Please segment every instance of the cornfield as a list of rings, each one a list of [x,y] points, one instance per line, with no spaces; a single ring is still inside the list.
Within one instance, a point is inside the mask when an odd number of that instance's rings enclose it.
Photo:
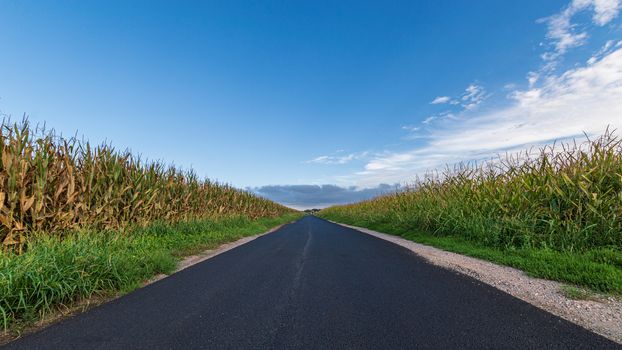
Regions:
[[[457,235],[488,246],[502,248],[545,248],[559,251],[572,252],[604,247],[618,250],[622,248],[622,141],[608,130],[602,137],[580,143],[558,144],[545,147],[535,152],[527,151],[518,155],[507,155],[483,164],[464,164],[418,180],[406,190],[386,195],[361,203],[327,208],[319,214],[324,217],[351,223],[395,226],[409,230],[423,230],[439,236]]]
[[[120,152],[108,145],[92,146],[87,142],[71,138],[58,137],[52,132],[33,129],[26,120],[20,123],[2,122],[0,130],[0,152],[2,160],[0,167],[0,239],[4,251],[20,253],[24,250],[28,235],[34,232],[61,236],[64,232],[83,228],[122,231],[131,226],[144,226],[155,221],[176,222],[185,220],[236,215],[252,218],[273,217],[287,213],[290,209],[247,192],[241,191],[230,186],[199,179],[193,171],[184,171],[160,162],[145,162],[128,151]]]

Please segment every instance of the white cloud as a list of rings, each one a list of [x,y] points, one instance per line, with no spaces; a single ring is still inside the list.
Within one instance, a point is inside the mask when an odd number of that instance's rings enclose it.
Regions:
[[[540,76],[540,74],[532,71],[527,74],[527,78],[529,85],[530,88],[534,86],[537,82]]]
[[[367,152],[361,152],[357,153],[353,153],[342,156],[337,156],[327,155],[319,156],[305,162],[309,164],[313,163],[318,164],[346,164],[352,161],[361,159],[366,157],[370,154]]]
[[[411,125],[405,125],[407,126],[402,126],[402,129],[411,132],[415,132],[421,130],[421,127],[419,127]]]
[[[421,122],[424,124],[429,124],[433,121],[439,117],[436,116],[430,116],[428,117]]]
[[[476,107],[488,97],[486,94],[485,89],[481,86],[474,84],[470,84],[465,90],[464,94],[461,97],[462,103],[462,107],[468,110],[472,109]]]
[[[622,0],[573,0],[564,10],[559,13],[544,19],[548,26],[547,37],[554,46],[554,50],[543,54],[542,57],[545,61],[553,61],[573,47],[582,46],[586,41],[589,35],[584,31],[577,31],[576,26],[571,21],[574,16],[580,12],[590,9],[594,12],[592,18],[593,23],[599,26],[604,26],[616,17],[620,11]]]
[[[413,180],[415,175],[420,175],[431,169],[439,169],[445,165],[467,160],[488,159],[500,152],[521,150],[532,145],[543,145],[555,140],[582,137],[583,132],[593,136],[601,134],[608,125],[622,131],[622,48],[605,54],[588,65],[571,69],[559,75],[550,75],[542,79],[539,86],[512,92],[508,106],[473,114],[471,110],[468,118],[462,113],[456,116],[453,121],[430,130],[426,145],[409,151],[386,153],[375,157],[365,165],[365,169],[351,178],[360,186],[372,186],[379,183],[388,182],[392,183]]]
[[[402,130],[405,130],[407,133],[407,135],[401,139],[405,140],[415,140],[427,138],[426,134],[422,127],[413,125],[405,125],[407,126],[402,126]]]
[[[595,10],[593,17],[594,22],[598,25],[602,26],[608,23],[616,17],[617,17],[621,7],[621,0],[594,0],[593,3]]]
[[[459,97],[455,98],[447,96],[440,96],[435,98],[430,104],[442,104],[459,105],[464,109],[468,110],[473,109],[476,107],[488,97],[484,88],[476,83],[470,83],[467,87],[463,93]],[[438,118],[442,116],[432,116],[425,119],[422,123],[427,124]],[[448,110],[441,114],[449,114]]]
[[[618,45],[622,43],[622,41],[621,41],[616,44],[614,40],[608,40],[599,51],[594,54],[593,56],[588,59],[586,63],[589,65],[591,65],[598,61],[598,59],[602,58],[605,54],[609,53],[614,46],[620,46]]]
[[[451,98],[448,96],[438,96],[430,103],[433,104],[444,104],[450,102]]]

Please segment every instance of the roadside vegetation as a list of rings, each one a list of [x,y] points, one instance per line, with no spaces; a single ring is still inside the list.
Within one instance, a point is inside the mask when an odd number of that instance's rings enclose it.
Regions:
[[[547,146],[537,151],[529,150],[517,155],[506,155],[482,164],[466,164],[420,179],[406,190],[355,204],[331,207],[322,211],[317,215],[327,219],[398,235],[417,242],[519,268],[534,276],[562,281],[603,292],[622,294],[622,142],[613,133],[608,132],[600,138],[580,143]]]
[[[563,286],[561,289],[562,294],[568,298],[570,299],[577,300],[588,300],[593,299],[595,298],[594,294],[587,290],[580,288],[579,288],[572,286]]]
[[[0,326],[6,330],[16,325],[27,325],[59,307],[95,295],[108,295],[132,290],[154,275],[173,271],[179,257],[206,249],[246,236],[260,233],[303,215],[286,207],[230,186],[200,179],[191,171],[184,171],[160,162],[144,161],[127,151],[118,151],[108,145],[91,146],[88,142],[60,137],[49,131],[34,129],[26,121],[16,124],[2,122],[0,149],[0,240],[2,247],[0,258]]]

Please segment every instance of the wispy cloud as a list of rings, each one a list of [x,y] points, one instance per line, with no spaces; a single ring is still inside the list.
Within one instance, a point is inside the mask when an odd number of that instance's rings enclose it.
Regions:
[[[421,122],[424,124],[429,124],[435,120],[435,119],[439,119],[438,118],[437,116],[430,116],[426,118]]]
[[[461,97],[462,103],[462,107],[468,110],[473,109],[485,100],[488,96],[485,90],[482,86],[472,83],[466,88],[464,93]]]
[[[319,156],[305,162],[309,164],[315,163],[316,164],[346,164],[352,161],[362,159],[368,156],[370,152],[360,152],[356,153],[352,153],[345,155],[325,155]]]
[[[430,103],[433,104],[443,104],[447,103],[451,101],[451,98],[448,96],[438,96]]]
[[[456,111],[465,110],[470,110],[474,109],[491,95],[486,92],[483,86],[475,83],[470,83],[458,97],[453,98],[449,96],[440,96],[435,98],[430,104],[449,104],[449,109],[435,115],[429,116],[421,122],[426,125],[432,123],[434,120],[451,118]]]
[[[592,20],[593,24],[600,26],[604,26],[618,16],[622,2],[621,0],[574,0],[567,6],[561,12],[541,20],[548,24],[547,38],[553,46],[552,50],[545,52],[542,56],[543,59],[550,62],[555,60],[566,53],[569,49],[580,46],[586,43],[589,34],[584,30],[577,30],[577,25],[573,24],[572,20],[578,13],[589,10],[593,10]]]
[[[405,125],[407,126],[402,126],[402,129],[411,132],[415,132],[421,130],[421,127],[416,126],[412,125]]]
[[[413,140],[426,138],[426,136],[425,131],[422,126],[410,125],[405,125],[407,126],[402,126],[402,130],[405,130],[408,134],[402,139],[407,140]]]
[[[588,65],[591,65],[595,63],[604,56],[612,51],[615,47],[619,47],[622,46],[622,41],[621,41],[617,43],[613,40],[608,40],[603,47],[588,59],[587,62]]]

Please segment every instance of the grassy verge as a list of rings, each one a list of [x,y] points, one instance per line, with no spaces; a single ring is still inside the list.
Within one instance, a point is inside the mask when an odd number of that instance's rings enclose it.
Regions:
[[[590,300],[594,299],[594,295],[590,291],[580,288],[578,288],[574,286],[563,286],[561,289],[562,294],[568,298],[570,299],[577,300]]]
[[[609,248],[592,249],[582,252],[561,252],[548,249],[524,248],[494,248],[456,235],[438,236],[414,227],[410,227],[392,222],[370,221],[338,214],[334,212],[320,213],[321,217],[338,222],[363,227],[382,232],[399,236],[412,241],[436,247],[445,250],[462,254],[521,269],[531,276],[564,282],[589,288],[595,291],[622,295],[622,252]]]
[[[146,280],[160,273],[170,273],[175,269],[177,261],[180,257],[215,247],[227,242],[266,231],[271,228],[298,218],[302,214],[290,213],[277,217],[252,220],[242,216],[205,220],[190,221],[173,224],[157,223],[122,234],[117,232],[83,231],[71,233],[61,239],[48,235],[41,235],[31,238],[23,254],[0,254],[0,326],[6,330],[30,324],[62,305],[68,305],[77,300],[99,294],[125,293],[137,288]]]

